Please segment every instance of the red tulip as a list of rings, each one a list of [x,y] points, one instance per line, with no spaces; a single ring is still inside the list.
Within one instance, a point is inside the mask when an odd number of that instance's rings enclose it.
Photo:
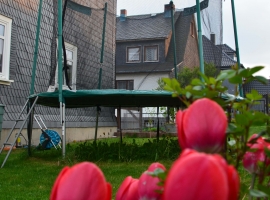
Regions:
[[[227,123],[227,118],[222,108],[215,102],[207,98],[203,98],[195,101],[189,108],[183,111],[178,111],[176,115],[176,119],[179,143],[182,149],[187,148],[191,148],[199,151],[213,153],[219,152],[222,148],[225,142]]]
[[[116,196],[116,200],[137,200],[139,199],[138,190],[138,179],[135,179],[130,176],[129,176],[127,177],[126,177],[118,190]]]
[[[243,165],[245,169],[251,173],[261,174],[262,172],[259,166],[259,162],[263,163],[267,166],[270,165],[270,158],[267,158],[265,152],[263,151],[267,148],[270,149],[270,144],[267,142],[266,142],[264,138],[257,135],[258,134],[253,134],[248,141],[247,146],[256,151],[249,152],[249,151],[246,152],[243,158]]]
[[[107,200],[111,200],[112,195],[112,191],[111,184],[107,183],[102,172],[95,164],[87,162],[84,162],[77,164],[70,168],[66,167],[61,171],[56,180],[53,187],[50,198],[52,200]]]
[[[138,191],[140,199],[151,200],[160,200],[162,196],[162,194],[157,192],[158,191],[163,191],[163,186],[160,186],[157,184],[161,181],[158,177],[154,177],[149,174],[150,172],[154,172],[156,169],[160,169],[164,171],[167,169],[161,164],[159,163],[153,163],[149,166],[148,170],[143,173],[139,179],[138,187]]]
[[[210,155],[203,153],[199,153],[193,150],[185,150],[182,154],[175,162],[169,172],[165,182],[164,192],[163,196],[163,200],[195,200],[235,200],[238,198],[239,186],[239,179],[238,175],[236,171],[232,166],[228,166],[225,160],[219,155]]]
[[[269,146],[270,144],[270,143],[269,143],[264,140],[266,139],[260,136],[257,135],[259,134],[253,134],[249,139],[247,145],[248,146],[252,149],[263,149]]]

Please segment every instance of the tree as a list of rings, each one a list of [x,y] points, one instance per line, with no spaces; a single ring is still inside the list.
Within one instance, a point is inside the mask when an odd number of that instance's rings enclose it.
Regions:
[[[181,68],[177,76],[177,80],[179,81],[181,87],[184,87],[190,84],[192,80],[196,78],[200,78],[199,71],[200,73],[200,68],[198,67],[191,68],[189,67],[184,67],[182,68]],[[204,66],[205,75],[209,77],[215,77],[218,75],[219,71],[212,63],[208,64],[209,63],[205,63]],[[168,121],[174,122],[175,118],[175,114],[176,110],[175,108],[168,108],[162,107],[161,110],[161,112],[164,116],[165,118],[168,114],[167,113],[169,112],[169,117]],[[161,77],[158,81],[158,86],[157,90],[163,90],[165,84]]]
[[[198,67],[190,68],[192,67],[185,67],[181,68],[177,76],[177,80],[179,81],[181,87],[184,87],[190,84],[193,78],[200,78],[199,74],[200,70],[200,68]],[[219,70],[211,63],[205,63],[204,66],[205,75],[209,77],[216,77],[219,72]],[[163,90],[163,88],[165,84],[162,80],[162,78],[161,77],[158,81],[158,86],[157,90]]]
[[[200,68],[198,67],[191,68],[189,67],[183,67],[179,72],[177,78],[182,88],[190,84],[192,80],[192,79],[196,78],[200,78],[199,74],[200,70]],[[211,64],[205,63],[204,66],[205,75],[209,77],[216,77],[219,71],[214,65],[215,64]]]

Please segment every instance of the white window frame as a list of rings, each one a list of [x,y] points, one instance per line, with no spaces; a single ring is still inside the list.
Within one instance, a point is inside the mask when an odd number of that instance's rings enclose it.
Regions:
[[[141,61],[141,46],[129,46],[128,48],[127,46],[126,53],[126,62],[129,63],[140,63]],[[129,60],[129,51],[130,49],[134,49],[137,48],[139,49],[139,60]]]
[[[3,60],[2,72],[0,72],[0,84],[8,84],[8,86],[10,82],[14,82],[11,80],[9,80],[10,70],[10,58],[11,40],[11,35],[12,23],[12,19],[6,17],[2,15],[0,15],[0,24],[5,26],[4,38],[3,36],[0,36],[0,38],[4,40],[3,55]]]
[[[77,47],[71,44],[65,42],[65,46],[66,50],[72,51],[73,53],[73,59],[71,60],[73,64],[72,69],[71,85],[69,86],[73,89],[71,90],[76,90],[76,85],[77,69]],[[55,86],[58,87],[58,63],[57,65],[55,77]],[[65,82],[63,82],[62,89],[65,90],[69,90],[69,89]],[[64,70],[63,72],[63,77],[64,75]],[[57,41],[57,45],[58,47],[58,43]]]
[[[159,62],[159,46],[157,45],[146,45],[148,46],[144,46],[144,62]],[[157,60],[152,60],[150,61],[146,60],[146,49],[149,48],[153,48],[154,46],[157,50],[156,57],[157,55]]]

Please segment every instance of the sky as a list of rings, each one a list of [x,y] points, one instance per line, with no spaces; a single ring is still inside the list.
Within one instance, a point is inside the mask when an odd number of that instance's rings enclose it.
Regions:
[[[270,0],[234,0],[236,19],[239,51],[240,55],[240,61],[245,67],[264,66],[265,68],[256,74],[270,79],[270,15],[270,4]],[[126,0],[117,0],[117,13],[119,16],[120,9],[127,9],[127,16],[131,15],[155,13],[159,13],[164,11],[164,4],[169,4],[170,0],[138,0],[134,1]],[[223,0],[223,43],[226,44],[235,49],[235,44],[233,23],[231,5],[231,0]],[[174,0],[175,7],[179,9],[196,5],[196,0]]]

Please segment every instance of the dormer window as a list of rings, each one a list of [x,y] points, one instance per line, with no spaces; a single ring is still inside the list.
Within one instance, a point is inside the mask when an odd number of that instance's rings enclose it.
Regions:
[[[140,62],[140,54],[141,50],[140,49],[142,48],[138,47],[127,47],[127,62]]]
[[[157,62],[158,60],[158,45],[153,45],[155,46],[144,46],[144,61],[147,62]]]

